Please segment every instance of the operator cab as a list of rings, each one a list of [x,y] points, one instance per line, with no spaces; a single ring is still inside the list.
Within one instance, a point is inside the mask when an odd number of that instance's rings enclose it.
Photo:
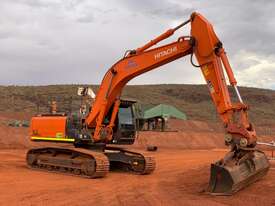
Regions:
[[[136,131],[134,105],[137,101],[130,100],[126,100],[122,99],[120,105],[119,110],[115,121],[115,125],[113,128],[113,137],[111,141],[106,143],[111,144],[120,144],[129,145],[134,143],[136,135]],[[93,133],[93,130],[86,130],[83,126],[83,122],[85,118],[83,118],[82,114],[74,115],[70,115],[67,117],[66,130],[66,135],[74,139],[74,144],[79,146],[83,146],[83,144],[87,144],[91,140],[90,134]],[[113,109],[111,108],[105,118],[104,123],[106,125],[108,125],[111,118],[112,111]]]
[[[113,140],[109,143],[112,144],[125,144],[129,145],[134,143],[136,134],[136,127],[135,122],[136,122],[135,118],[134,103],[136,103],[136,101],[122,99],[120,105],[116,121],[116,125],[114,129]]]

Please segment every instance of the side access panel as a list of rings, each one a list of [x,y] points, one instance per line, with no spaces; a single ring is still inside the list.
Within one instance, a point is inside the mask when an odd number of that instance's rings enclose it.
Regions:
[[[65,116],[36,116],[31,119],[30,132],[30,136],[33,137],[40,137],[57,138],[64,138],[66,135],[66,127],[67,117]]]

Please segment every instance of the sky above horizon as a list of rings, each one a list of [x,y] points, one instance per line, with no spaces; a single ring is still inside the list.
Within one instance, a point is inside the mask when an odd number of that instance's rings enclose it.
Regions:
[[[275,2],[266,0],[251,1],[247,0],[236,1],[216,0],[209,1],[181,0],[152,0],[148,1],[144,0],[135,1],[127,0],[21,0],[0,0],[0,67],[1,74],[0,85],[37,85],[60,84],[99,84],[108,68],[124,55],[126,50],[138,48],[147,42],[170,28],[175,26],[189,18],[190,14],[194,11],[200,12],[213,24],[214,28],[225,48],[239,85],[275,89]],[[153,71],[144,74],[130,81],[129,84],[203,84],[204,80],[201,73],[198,69],[191,66],[189,56],[173,62]],[[189,34],[189,27],[180,30],[165,43],[171,42],[180,36]]]

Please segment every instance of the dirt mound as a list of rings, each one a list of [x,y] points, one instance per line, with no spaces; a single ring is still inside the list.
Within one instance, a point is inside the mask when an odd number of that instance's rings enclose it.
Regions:
[[[147,131],[143,131],[139,132],[138,137],[136,141],[134,146],[141,147],[145,147],[148,145],[153,145],[157,146],[161,148],[186,149],[199,149],[224,148],[224,135],[222,125],[217,123],[212,123],[200,121],[186,120],[173,119],[169,119],[167,123],[167,127],[165,132]]]
[[[10,148],[14,149],[19,148],[28,148],[30,147],[32,143],[28,140],[28,128],[23,128],[9,127],[8,124],[11,120],[29,120],[30,118],[30,114],[26,113],[15,113],[1,112],[0,115],[0,148]]]
[[[133,147],[145,148],[148,145],[155,145],[160,148],[199,149],[203,149],[220,148],[224,147],[223,137],[223,133],[219,132],[214,132],[216,127],[204,122],[194,121],[182,121],[172,120],[169,124],[173,130],[178,132],[158,132],[148,131],[140,132]],[[29,141],[28,136],[28,128],[17,128],[9,127],[2,122],[0,125],[0,148],[29,148],[38,144],[33,142]],[[0,116],[0,120],[7,121],[11,118],[15,118],[20,119],[18,115],[12,115],[8,116]],[[45,145],[45,143],[39,143],[39,145]],[[24,119],[24,116],[21,116],[21,119]]]
[[[28,129],[26,128],[14,128],[2,125],[0,125],[0,148],[13,148],[11,149],[20,148],[28,148],[31,146],[31,142],[28,139]]]
[[[24,112],[0,112],[0,122],[3,123],[7,122],[8,121],[13,119],[20,120],[30,120],[32,116],[32,114]]]
[[[154,145],[160,148],[185,149],[203,149],[224,148],[224,135],[222,125],[217,123],[213,123],[198,121],[190,121],[192,120],[185,121],[174,119],[170,119],[168,123],[168,132],[163,132],[145,131],[139,132],[138,137],[133,147],[145,148],[149,145]],[[25,120],[30,120],[28,114],[20,113],[0,113],[0,148],[16,148],[20,149],[32,147],[36,145],[42,146],[47,145],[54,145],[51,143],[37,143],[29,141],[28,134],[29,128],[16,128],[7,126],[7,122],[12,119]],[[275,140],[271,135],[259,135],[259,141],[268,142]]]
[[[173,131],[192,132],[211,132],[220,133],[224,131],[221,123],[211,122],[204,121],[188,120],[183,120],[171,118],[167,122],[167,131]]]
[[[139,147],[145,147],[148,145],[152,145],[157,146],[161,148],[186,149],[204,149],[223,148],[227,147],[224,144],[224,130],[222,124],[220,123],[197,121],[187,120],[189,121],[174,119],[169,119],[166,132],[144,131],[140,132],[134,146]],[[271,126],[267,127],[257,127],[256,129],[258,136],[258,141],[263,142],[268,142],[275,141],[275,135],[273,135],[275,130],[275,126]],[[259,146],[259,148],[267,149],[267,146]]]
[[[156,132],[147,131],[149,132],[141,132],[138,137],[135,143],[135,146],[140,147],[145,147],[148,145],[152,145],[157,146],[160,148],[187,149],[204,149],[221,148],[225,147],[224,144],[223,136],[225,136],[221,133],[207,132]]]

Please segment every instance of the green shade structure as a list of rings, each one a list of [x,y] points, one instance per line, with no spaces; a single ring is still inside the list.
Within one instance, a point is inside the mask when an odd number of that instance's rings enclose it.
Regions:
[[[184,113],[180,111],[176,108],[170,105],[162,104],[160,104],[152,108],[145,111],[144,114],[143,118],[146,119],[154,118],[155,117],[159,117],[168,118],[173,117],[179,119],[186,120],[187,118],[187,117]]]

